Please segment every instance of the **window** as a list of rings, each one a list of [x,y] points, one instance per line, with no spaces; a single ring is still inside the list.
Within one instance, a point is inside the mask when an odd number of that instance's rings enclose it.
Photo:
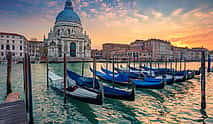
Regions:
[[[5,36],[1,35],[1,39],[2,38]]]
[[[4,49],[4,45],[1,45],[1,49],[3,50]]]
[[[15,43],[15,40],[12,40],[12,43]]]
[[[4,54],[5,53],[1,52],[1,56],[4,56]]]
[[[20,53],[20,56],[22,56],[22,53]]]
[[[12,49],[13,50],[15,50],[15,46],[13,44]]]
[[[6,45],[6,49],[9,50],[10,50],[10,46],[8,45]]]
[[[22,44],[22,40],[21,39],[20,44]]]
[[[7,40],[7,43],[9,43],[9,40]]]
[[[60,34],[60,29],[58,29],[58,37]]]
[[[20,46],[20,50],[22,50],[22,46]]]
[[[13,53],[13,56],[15,56],[15,53]]]
[[[8,34],[7,37],[8,38],[9,38]]]
[[[68,29],[68,34],[70,34],[70,29]]]
[[[15,38],[15,36],[12,36],[12,38]]]

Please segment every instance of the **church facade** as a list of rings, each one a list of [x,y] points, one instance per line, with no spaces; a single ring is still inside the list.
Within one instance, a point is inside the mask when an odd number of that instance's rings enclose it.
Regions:
[[[71,0],[67,0],[63,11],[62,11],[57,15],[54,27],[50,31],[48,34],[48,38],[44,41],[46,45],[47,47],[48,45],[48,56],[53,57],[63,57],[64,52],[66,53],[67,57],[91,57],[91,41],[89,37],[83,29],[80,18],[76,13],[73,8],[72,2]]]

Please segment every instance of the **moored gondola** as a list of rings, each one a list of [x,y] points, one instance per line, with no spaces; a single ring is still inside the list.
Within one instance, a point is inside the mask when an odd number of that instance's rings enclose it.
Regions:
[[[134,85],[131,89],[131,91],[118,88],[110,86],[104,85],[103,86],[103,92],[105,97],[117,99],[124,100],[134,101],[135,97],[135,88]],[[75,81],[76,81],[77,84],[84,87],[94,87],[95,89],[99,89],[101,86],[98,81],[99,80],[95,79],[95,83],[93,83],[93,78],[87,77],[83,77],[74,72],[73,72],[69,70],[67,70],[68,76]]]
[[[88,88],[80,86],[75,83],[68,77],[67,78],[67,83],[68,87],[66,89],[66,95],[67,95],[75,99],[80,100],[80,101],[89,103],[93,104],[102,105],[103,103],[103,96],[102,92],[100,92],[91,88]],[[49,71],[48,74],[48,79],[51,83],[51,85],[50,85],[52,89],[59,92],[64,93],[64,89],[63,78],[54,73]]]

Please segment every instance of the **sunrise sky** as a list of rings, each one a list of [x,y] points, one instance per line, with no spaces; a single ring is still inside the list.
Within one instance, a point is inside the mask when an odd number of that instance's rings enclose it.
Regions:
[[[92,41],[92,47],[100,49],[103,43],[129,43],[137,39],[142,39],[157,38],[172,41],[173,44],[178,46],[199,47],[205,47],[213,51],[213,0],[73,0],[74,10],[79,14],[84,28],[88,33]],[[12,32],[24,34],[29,39],[36,38],[42,41],[44,33],[46,37],[50,29],[54,25],[57,14],[64,8],[65,0],[0,0],[0,32]]]

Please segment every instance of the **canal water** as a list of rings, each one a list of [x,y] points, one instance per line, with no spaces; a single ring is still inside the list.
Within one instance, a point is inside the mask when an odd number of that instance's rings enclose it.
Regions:
[[[73,123],[98,124],[96,123],[104,124],[108,123],[113,124],[113,123],[126,124],[134,124],[147,123],[151,124],[160,123],[175,123],[173,124],[182,123],[191,123],[202,124],[204,123],[209,124],[213,123],[213,73],[207,74],[206,94],[207,102],[207,107],[206,111],[200,109],[200,80],[199,76],[187,81],[179,83],[175,83],[171,85],[167,85],[164,89],[157,90],[143,89],[137,89],[136,94],[136,98],[133,102],[117,100],[113,99],[105,98],[104,100],[104,104],[101,106],[80,102],[76,100],[69,98],[66,105],[63,104],[63,95],[57,94],[51,89],[47,89],[46,84],[46,64],[32,64],[33,91],[33,95],[34,119],[36,124],[46,124],[44,123],[53,124],[68,124]],[[21,98],[24,99],[23,83],[23,74],[22,70],[23,68],[22,64],[17,64],[12,66],[13,69],[12,74],[12,90],[15,92],[21,92],[22,95]],[[2,103],[5,98],[6,90],[6,65],[0,64],[0,103]],[[62,76],[63,76],[63,64],[50,64],[49,66],[51,70]],[[76,72],[81,73],[81,63],[68,63],[68,68]],[[193,69],[197,69],[200,67],[200,63],[192,62],[187,64],[187,68]],[[93,63],[85,63],[85,75],[92,76],[92,74],[89,70],[89,66]],[[104,63],[97,63],[97,69],[100,69],[100,66]],[[162,63],[161,66],[165,66]]]

